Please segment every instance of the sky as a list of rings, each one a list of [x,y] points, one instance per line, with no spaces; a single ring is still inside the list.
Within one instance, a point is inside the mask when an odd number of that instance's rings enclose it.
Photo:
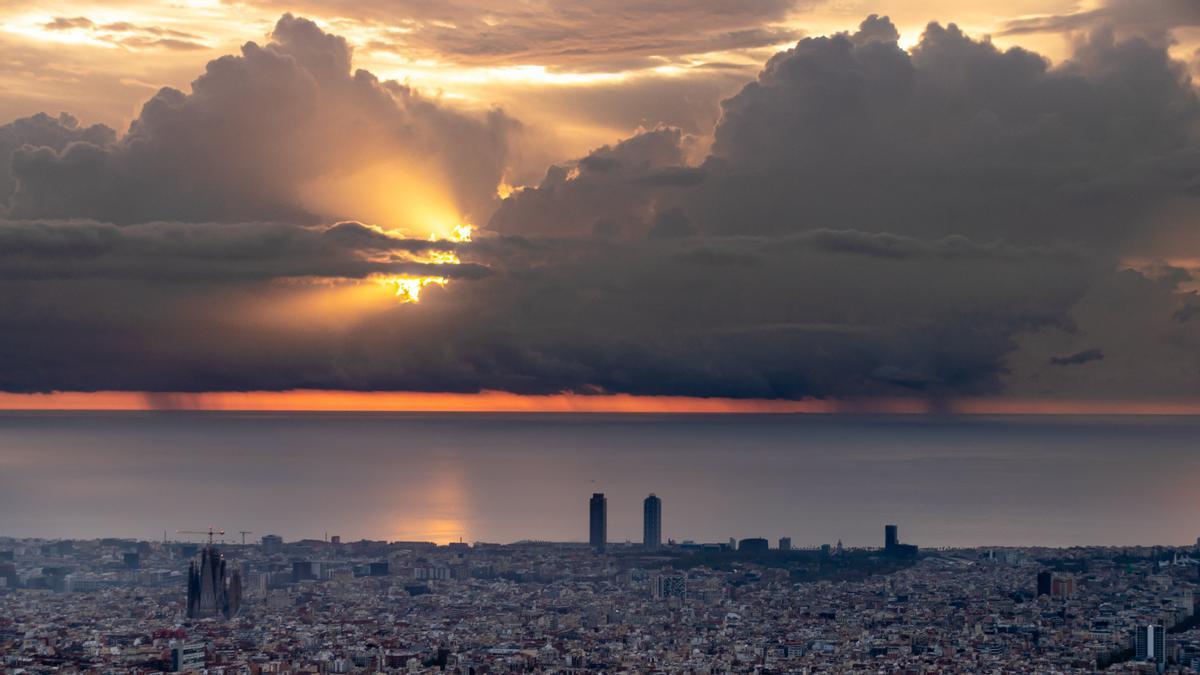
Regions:
[[[535,0],[339,0],[14,2],[0,6],[0,407],[140,407],[617,410],[1182,411],[1200,405],[1200,104],[1193,78],[1200,68],[1200,6],[1189,0],[1010,1],[618,0],[566,3]]]

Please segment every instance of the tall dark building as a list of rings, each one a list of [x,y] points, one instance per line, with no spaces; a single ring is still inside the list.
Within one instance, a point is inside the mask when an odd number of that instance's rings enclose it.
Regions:
[[[1037,596],[1050,596],[1052,592],[1052,580],[1053,576],[1050,571],[1043,571],[1038,573],[1037,578]]]
[[[910,559],[917,558],[919,550],[916,545],[906,544],[900,543],[898,536],[898,527],[892,523],[885,526],[885,541],[884,554],[891,557]]]
[[[1152,624],[1138,627],[1135,637],[1135,660],[1157,664],[1160,673],[1166,662],[1166,652],[1165,635],[1163,626]]]
[[[596,552],[601,553],[605,550],[607,533],[606,498],[603,493],[593,493],[589,503],[589,544]]]
[[[241,577],[238,571],[227,572],[226,561],[214,546],[209,545],[202,550],[199,564],[194,560],[189,564],[187,618],[232,617],[239,611],[241,597]]]
[[[643,544],[646,549],[657,549],[661,547],[662,539],[662,500],[652,493],[644,501],[644,539]]]

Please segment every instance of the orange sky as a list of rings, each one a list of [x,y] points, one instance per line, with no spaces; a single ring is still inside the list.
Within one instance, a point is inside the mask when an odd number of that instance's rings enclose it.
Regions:
[[[414,86],[462,106],[483,109],[500,104],[540,135],[549,160],[576,156],[593,147],[626,137],[639,125],[682,122],[686,117],[650,113],[640,119],[600,107],[585,94],[594,89],[642,91],[630,97],[652,99],[657,88],[644,89],[645,82],[711,80],[720,72],[695,66],[710,62],[745,67],[739,78],[723,78],[693,115],[715,117],[717,100],[750,79],[769,55],[793,42],[711,51],[696,49],[642,59],[600,59],[568,69],[534,49],[486,64],[464,56],[452,38],[444,38],[439,13],[421,5],[363,3],[356,16],[345,3],[320,0],[189,0],[180,3],[154,0],[61,0],[50,2],[15,0],[0,4],[0,52],[12,57],[0,60],[0,120],[40,112],[70,111],[86,124],[101,122],[123,131],[143,103],[161,85],[185,89],[210,59],[235,52],[246,40],[265,41],[275,21],[287,10],[311,19],[329,31],[346,38],[355,49],[355,66]],[[1022,44],[1057,59],[1066,54],[1067,44],[1062,35],[1026,34],[1013,39],[999,34],[1008,20],[1088,9],[1093,0],[854,0],[842,2],[796,2],[790,11],[763,19],[765,23],[794,35],[824,34],[853,29],[868,13],[889,14],[901,32],[901,45],[913,45],[929,21],[955,22],[974,35],[994,34],[999,45]],[[445,5],[446,16],[455,16],[451,7],[482,7],[494,12],[493,20],[523,16],[524,8],[550,7],[550,3],[462,0]],[[580,52],[608,54],[613,46],[582,31]]]
[[[1200,415],[1200,401],[1055,400],[971,398],[934,403],[919,399],[880,399],[857,401],[805,399],[796,401],[707,398],[567,394],[533,396],[496,392],[473,394],[405,392],[364,392],[297,390],[281,392],[148,393],[138,392],[60,392],[45,394],[0,393],[0,410],[64,410],[135,411],[160,410],[260,411],[416,412],[598,413],[806,413],[811,414],[856,413],[912,414],[933,413],[979,414],[1073,414]]]

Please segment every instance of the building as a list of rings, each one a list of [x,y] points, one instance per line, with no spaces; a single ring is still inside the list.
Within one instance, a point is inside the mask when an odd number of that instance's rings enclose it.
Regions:
[[[269,534],[261,537],[261,543],[264,553],[271,554],[281,551],[283,542],[282,538],[278,535]]]
[[[893,524],[889,524],[885,526],[885,538],[884,553],[889,556],[900,558],[916,558],[918,554],[918,547],[915,545],[901,543],[898,537],[898,526]]]
[[[228,573],[225,559],[214,546],[209,545],[202,550],[199,565],[194,559],[189,565],[188,578],[187,617],[192,619],[215,617],[232,617],[239,611],[241,599],[241,574],[236,570]]]
[[[687,580],[685,574],[664,574],[655,576],[651,578],[652,589],[652,594],[655,599],[660,599],[677,598],[681,600],[686,599],[686,594]]]
[[[297,583],[303,581],[315,580],[319,578],[319,566],[310,561],[292,561],[292,582]]]
[[[764,552],[769,550],[769,543],[767,539],[763,538],[746,538],[739,541],[737,548],[738,552]]]
[[[604,552],[606,546],[607,530],[606,498],[603,493],[593,493],[589,503],[589,544],[598,553]]]
[[[1065,574],[1056,574],[1052,576],[1050,596],[1057,599],[1063,599],[1073,597],[1075,593],[1075,580],[1073,576]]]
[[[171,662],[172,672],[191,672],[203,670],[206,663],[206,653],[205,644],[201,642],[194,643],[184,643],[177,645],[171,649]]]
[[[1052,592],[1052,580],[1053,574],[1049,571],[1042,571],[1037,574],[1037,589],[1036,594],[1038,597],[1043,596],[1050,596]]]
[[[1160,670],[1166,664],[1166,654],[1165,633],[1163,626],[1152,624],[1138,627],[1135,638],[1135,660],[1154,663],[1158,665]]]
[[[646,549],[657,549],[661,547],[662,539],[662,500],[652,493],[644,501],[644,531],[643,544]]]
[[[792,550],[792,541],[790,537],[781,537],[778,542],[778,547],[780,551],[788,551]]]

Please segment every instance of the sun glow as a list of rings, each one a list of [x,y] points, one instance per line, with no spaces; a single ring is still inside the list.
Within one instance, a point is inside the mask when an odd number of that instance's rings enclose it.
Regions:
[[[452,227],[450,233],[447,237],[447,240],[455,242],[468,242],[472,241],[472,235],[475,228],[472,224],[463,223]]]
[[[393,277],[384,277],[377,280],[380,284],[390,289],[394,289],[394,295],[403,303],[416,303],[420,302],[422,290],[429,285],[434,285],[445,287],[448,282],[448,278],[437,276],[416,277],[410,276],[395,276]]]
[[[432,264],[441,265],[445,264],[456,265],[461,264],[461,261],[456,253],[452,251],[443,251],[435,250],[430,251],[426,254],[417,258],[418,261]]]

